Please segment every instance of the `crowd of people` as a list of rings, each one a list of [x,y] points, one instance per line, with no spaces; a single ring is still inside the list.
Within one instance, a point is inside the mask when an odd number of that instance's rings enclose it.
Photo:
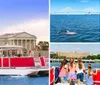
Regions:
[[[69,64],[68,62],[65,58],[61,63],[59,70],[59,75],[58,76],[61,82],[66,83],[64,82],[69,83],[71,84],[69,85],[75,85],[75,83],[76,81],[78,85],[82,85],[85,77],[86,83],[86,85],[94,85],[93,82],[93,75],[96,75],[97,73],[97,69],[92,69],[92,65],[90,64],[89,63],[87,69],[85,68],[84,63],[83,63],[81,58],[80,57],[77,61],[77,63],[75,63],[73,58],[71,58]]]

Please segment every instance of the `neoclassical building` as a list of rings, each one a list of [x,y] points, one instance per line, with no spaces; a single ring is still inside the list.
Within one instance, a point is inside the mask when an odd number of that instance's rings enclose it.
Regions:
[[[30,34],[26,32],[20,32],[18,33],[8,33],[1,35],[0,36],[0,46],[9,45],[22,46],[26,48],[28,50],[34,50],[34,49],[36,45],[36,39],[37,39],[35,35]]]

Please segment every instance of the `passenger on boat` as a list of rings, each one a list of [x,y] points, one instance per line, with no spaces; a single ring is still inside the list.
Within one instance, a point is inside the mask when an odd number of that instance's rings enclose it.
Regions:
[[[41,53],[40,54],[39,52],[38,57],[41,57]]]
[[[93,75],[97,75],[97,71],[96,68],[93,72],[92,69],[92,67],[90,63],[88,66],[88,71],[86,73],[86,85],[94,85],[93,80]]]
[[[65,58],[61,63],[60,69],[59,76],[61,80],[61,83],[65,83],[67,81],[67,77],[66,76],[68,72],[67,60]]]
[[[70,83],[70,84],[71,85],[71,83],[75,81],[76,79],[76,66],[74,62],[74,59],[72,57],[70,60],[70,64],[68,66],[69,73],[68,74],[68,79]]]
[[[17,56],[20,57],[23,55],[19,53]]]
[[[78,81],[78,85],[82,85],[83,84],[84,74],[85,68],[81,58],[80,59],[79,57],[78,62],[76,65],[77,77]]]

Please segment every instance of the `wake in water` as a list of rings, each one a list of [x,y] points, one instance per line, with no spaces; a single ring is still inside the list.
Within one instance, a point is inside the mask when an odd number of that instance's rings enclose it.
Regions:
[[[26,77],[22,75],[23,76],[18,75],[20,76],[9,76],[13,78],[17,78]]]

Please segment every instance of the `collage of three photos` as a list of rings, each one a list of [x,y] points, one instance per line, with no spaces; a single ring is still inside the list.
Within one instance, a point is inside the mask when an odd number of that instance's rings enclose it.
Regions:
[[[0,0],[0,85],[100,85],[100,30],[100,0]]]

